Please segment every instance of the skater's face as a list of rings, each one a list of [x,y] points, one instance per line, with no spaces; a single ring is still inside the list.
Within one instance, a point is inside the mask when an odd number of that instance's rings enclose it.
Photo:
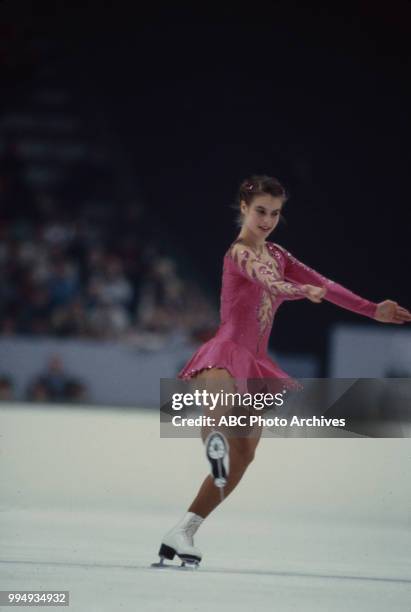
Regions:
[[[258,237],[264,239],[273,231],[279,222],[281,210],[283,205],[283,200],[279,197],[275,197],[268,194],[262,194],[254,197],[248,206],[245,201],[241,201],[240,207],[243,217],[243,228],[246,228]]]

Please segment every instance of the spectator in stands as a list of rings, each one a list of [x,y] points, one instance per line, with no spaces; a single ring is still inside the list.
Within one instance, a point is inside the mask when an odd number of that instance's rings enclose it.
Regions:
[[[78,290],[77,276],[74,266],[63,258],[54,263],[48,285],[51,306],[54,307],[68,304],[76,297]]]
[[[46,287],[39,285],[33,287],[32,291],[28,292],[24,305],[21,306],[19,321],[20,331],[27,334],[41,335],[45,335],[51,331],[50,323],[51,307],[49,293]]]
[[[30,384],[27,393],[27,400],[34,402],[47,402],[51,400],[50,395],[49,397],[48,391],[44,382],[39,379],[37,379]]]
[[[10,401],[14,399],[14,392],[12,379],[6,375],[0,375],[0,401]]]
[[[129,311],[129,307],[133,296],[133,290],[131,284],[126,277],[123,271],[123,267],[119,258],[110,256],[106,258],[102,273],[95,273],[90,279],[88,288],[89,302],[90,324],[92,330],[97,337],[117,337],[124,333],[129,327],[131,322]]]
[[[53,355],[49,361],[46,371],[38,376],[30,385],[28,391],[28,399],[32,401],[52,401],[56,402],[75,401],[85,401],[87,394],[85,385],[79,380],[70,376],[65,372],[62,361],[59,355]]]
[[[53,331],[57,336],[66,337],[84,337],[90,335],[90,327],[89,318],[85,306],[81,297],[77,297],[76,299],[66,306],[63,306],[55,309],[52,314],[51,321],[51,326]]]
[[[50,399],[57,401],[64,399],[65,395],[65,390],[67,382],[67,375],[65,374],[63,364],[61,358],[57,355],[53,355],[50,359],[45,373],[40,378],[47,390]]]
[[[177,274],[175,263],[171,258],[158,256],[153,261],[145,282],[141,289],[140,304],[138,306],[137,318],[141,327],[150,331],[159,332],[165,332],[170,330],[174,327],[176,315],[180,312],[183,305],[183,284]]]

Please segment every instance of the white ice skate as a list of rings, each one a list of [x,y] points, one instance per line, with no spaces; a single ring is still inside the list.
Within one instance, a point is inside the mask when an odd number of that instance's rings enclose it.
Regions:
[[[199,564],[202,558],[202,554],[199,549],[194,546],[193,536],[203,521],[203,517],[188,511],[180,522],[164,536],[159,550],[160,562],[152,564],[152,567],[183,567],[189,569],[195,569]],[[182,561],[181,566],[175,566],[164,563],[164,559],[172,560],[176,554]]]
[[[229,472],[229,446],[226,437],[220,432],[211,432],[205,440],[205,445],[206,455],[210,463],[215,485],[221,489],[226,486]]]

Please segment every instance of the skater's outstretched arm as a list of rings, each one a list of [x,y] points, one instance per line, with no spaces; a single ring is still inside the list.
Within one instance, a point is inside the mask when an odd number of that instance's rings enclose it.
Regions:
[[[284,277],[288,280],[299,283],[309,283],[326,288],[324,299],[346,309],[382,322],[401,324],[402,323],[411,321],[411,313],[406,309],[400,306],[395,302],[391,300],[386,300],[377,304],[371,301],[361,297],[337,283],[325,277],[296,259],[291,253],[280,247],[286,258],[286,263],[284,273]]]
[[[313,287],[295,281],[289,282],[279,279],[271,268],[258,258],[252,249],[242,244],[237,243],[230,248],[228,255],[236,264],[242,275],[266,289],[275,297],[280,296],[286,299],[298,299],[305,298],[312,299],[312,291]],[[321,298],[321,292],[318,297]],[[320,301],[316,299],[312,301]]]

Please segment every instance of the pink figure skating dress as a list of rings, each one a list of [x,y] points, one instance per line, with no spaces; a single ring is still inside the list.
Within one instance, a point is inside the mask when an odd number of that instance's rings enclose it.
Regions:
[[[237,240],[230,247],[224,257],[220,314],[221,322],[218,330],[214,337],[199,348],[178,375],[179,379],[190,379],[202,370],[212,368],[225,368],[237,382],[243,381],[236,387],[246,389],[244,381],[256,379],[276,379],[277,387],[281,378],[281,385],[295,388],[300,386],[267,355],[268,342],[276,311],[285,300],[306,298],[303,285],[308,284],[327,288],[324,299],[359,314],[374,318],[377,304],[362,298],[333,281],[328,279],[299,261],[285,249],[277,244],[270,242],[265,243],[268,254],[264,258],[257,256],[251,248]]]

